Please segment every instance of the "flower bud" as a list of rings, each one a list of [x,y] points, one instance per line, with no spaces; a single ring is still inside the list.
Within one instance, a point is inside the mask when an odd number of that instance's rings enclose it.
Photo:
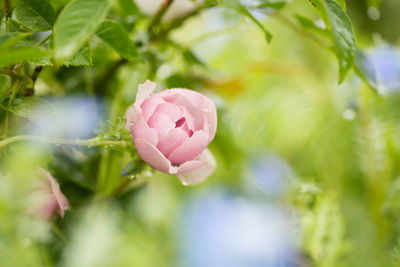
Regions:
[[[217,121],[216,109],[212,100],[197,92],[187,89],[168,89],[156,94],[151,95],[155,87],[155,83],[147,81],[139,86],[135,104],[128,108],[126,115],[127,122],[126,128],[130,130],[140,157],[152,167],[165,173],[176,174],[184,185],[191,185],[199,183],[208,177],[214,170],[216,166],[215,159],[207,148],[208,144],[212,141],[216,133]]]

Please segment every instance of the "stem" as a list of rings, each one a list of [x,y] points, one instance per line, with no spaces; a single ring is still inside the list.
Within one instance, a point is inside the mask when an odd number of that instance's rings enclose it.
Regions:
[[[5,74],[13,78],[21,80],[28,80],[29,78],[25,76],[8,69],[0,69],[0,73]]]
[[[43,68],[43,66],[36,66],[33,74],[31,78],[33,82],[33,84],[35,83],[39,75]]]
[[[7,18],[11,17],[12,13],[11,1],[9,0],[4,0],[4,11],[6,15],[6,19]]]
[[[108,150],[102,149],[101,152],[101,156],[98,170],[98,174],[96,188],[96,194],[103,195],[105,195],[106,189],[106,185],[108,180],[109,175],[110,155],[110,151]]]
[[[133,180],[129,179],[126,179],[112,192],[111,196],[116,197],[120,195],[124,190],[131,182]]]
[[[201,12],[202,10],[216,6],[217,6],[217,3],[216,2],[212,2],[214,3],[205,4],[201,6],[189,13],[179,18],[175,19],[170,23],[169,27],[164,30],[158,34],[157,38],[162,38],[166,36],[169,32],[183,25],[184,22],[188,19],[195,16]],[[153,38],[155,37],[154,35]]]
[[[26,96],[30,96],[34,95],[34,89],[36,81],[41,72],[43,68],[43,66],[36,66],[34,72],[30,78],[31,80],[31,82],[29,86],[27,86],[23,92],[23,95]]]
[[[188,47],[190,47],[203,40],[209,38],[222,35],[223,34],[229,34],[234,33],[239,31],[236,26],[234,27],[223,28],[221,29],[205,33],[197,37],[190,41]]]
[[[43,39],[39,42],[38,43],[37,45],[39,46],[43,44],[48,40],[50,39],[52,34],[49,34],[48,36]]]
[[[324,42],[324,41],[308,31],[306,31],[299,27],[279,12],[277,12],[273,15],[277,18],[277,20],[291,28],[293,30],[300,35],[307,38],[315,43],[320,46],[333,52],[333,51],[332,47],[328,44]]]
[[[110,65],[110,66],[102,75],[95,84],[94,87],[95,87],[95,91],[100,94],[105,94],[105,90],[107,85],[107,82],[111,79],[121,66],[129,62],[125,58],[121,58]]]
[[[4,147],[12,143],[24,141],[30,141],[34,142],[50,144],[67,145],[71,145],[91,147],[100,146],[116,146],[123,147],[128,146],[133,144],[128,141],[101,140],[100,138],[94,138],[86,140],[80,139],[57,138],[57,137],[36,136],[26,135],[21,135],[19,136],[15,136],[1,140],[0,143],[0,148]]]
[[[148,32],[151,32],[154,27],[155,26],[159,23],[165,13],[168,9],[171,4],[172,4],[174,0],[164,0],[164,2],[158,10],[157,12],[150,23],[148,28]]]
[[[11,105],[13,102],[16,95],[19,90],[20,82],[18,79],[14,84],[12,91],[12,93],[9,101],[8,102],[6,110],[5,118],[4,131],[4,137],[6,137],[8,132],[8,128],[9,112]]]
[[[67,242],[66,238],[63,235],[61,231],[55,223],[52,223],[51,226],[51,228],[53,232],[62,242],[66,244]]]

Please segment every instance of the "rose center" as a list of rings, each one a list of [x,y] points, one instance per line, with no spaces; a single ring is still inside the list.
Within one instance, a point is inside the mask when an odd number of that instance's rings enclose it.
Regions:
[[[175,124],[175,128],[178,128],[182,126],[186,121],[186,119],[184,118],[182,118],[178,120]]]
[[[186,120],[183,116],[182,118],[177,121],[176,120],[175,127],[176,128],[182,128],[188,135],[190,138],[193,134],[193,131],[190,129],[189,128],[187,124]]]

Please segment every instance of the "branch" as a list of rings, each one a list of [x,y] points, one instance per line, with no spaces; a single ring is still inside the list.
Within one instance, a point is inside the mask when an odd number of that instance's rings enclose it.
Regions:
[[[294,31],[298,34],[309,39],[318,45],[328,50],[333,51],[333,50],[332,46],[331,46],[318,37],[308,31],[306,31],[299,27],[282,14],[278,12],[277,12],[273,14],[273,16],[278,19],[277,20],[291,28]]]
[[[108,80],[112,78],[114,74],[118,71],[119,68],[128,62],[129,61],[124,58],[122,58],[112,63],[111,63],[110,67],[105,71],[95,84],[95,88],[96,92],[100,94],[104,94],[106,92],[104,92],[107,85]]]
[[[91,147],[100,146],[114,146],[125,147],[133,144],[132,142],[126,141],[102,140],[98,137],[90,139],[85,140],[81,139],[75,139],[61,138],[41,136],[21,135],[19,136],[14,136],[0,141],[0,148],[4,147],[12,143],[26,141],[30,141],[34,142],[50,144],[65,145],[71,145]]]
[[[217,6],[217,3],[216,2],[212,2],[214,3],[205,4],[196,9],[189,13],[181,17],[174,19],[170,24],[168,28],[159,33],[157,37],[161,38],[166,36],[169,32],[183,25],[186,20],[195,16],[201,12],[202,10],[216,6]]]
[[[164,0],[164,2],[158,10],[156,14],[154,16],[148,27],[148,32],[151,32],[154,27],[155,26],[160,22],[163,16],[166,12],[170,6],[173,2],[175,0]]]
[[[4,0],[4,11],[6,15],[6,19],[7,18],[11,17],[12,13],[11,1],[9,0]]]
[[[36,44],[39,46],[43,44],[51,38],[52,34],[51,32],[50,34]]]
[[[22,75],[17,72],[7,69],[0,69],[0,73],[5,74],[13,78],[15,78],[21,80],[29,80],[29,77]]]

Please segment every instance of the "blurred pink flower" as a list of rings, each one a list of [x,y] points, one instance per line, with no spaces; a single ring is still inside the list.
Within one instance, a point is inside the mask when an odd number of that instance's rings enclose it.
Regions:
[[[165,173],[176,174],[184,185],[193,185],[202,182],[215,170],[216,162],[213,156],[207,148],[208,144],[212,141],[216,133],[217,121],[216,109],[214,103],[207,97],[197,92],[187,89],[168,89],[156,94],[151,95],[156,86],[153,82],[147,80],[144,84],[139,85],[135,104],[128,108],[126,115],[127,122],[126,128],[130,130],[140,157],[152,167]]]
[[[36,217],[42,218],[46,220],[50,220],[53,216],[56,213],[63,218],[65,213],[65,210],[69,208],[69,203],[67,199],[61,191],[58,183],[51,174],[47,171],[43,169],[39,168],[38,171],[39,175],[39,179],[37,184],[30,195],[28,213]]]

